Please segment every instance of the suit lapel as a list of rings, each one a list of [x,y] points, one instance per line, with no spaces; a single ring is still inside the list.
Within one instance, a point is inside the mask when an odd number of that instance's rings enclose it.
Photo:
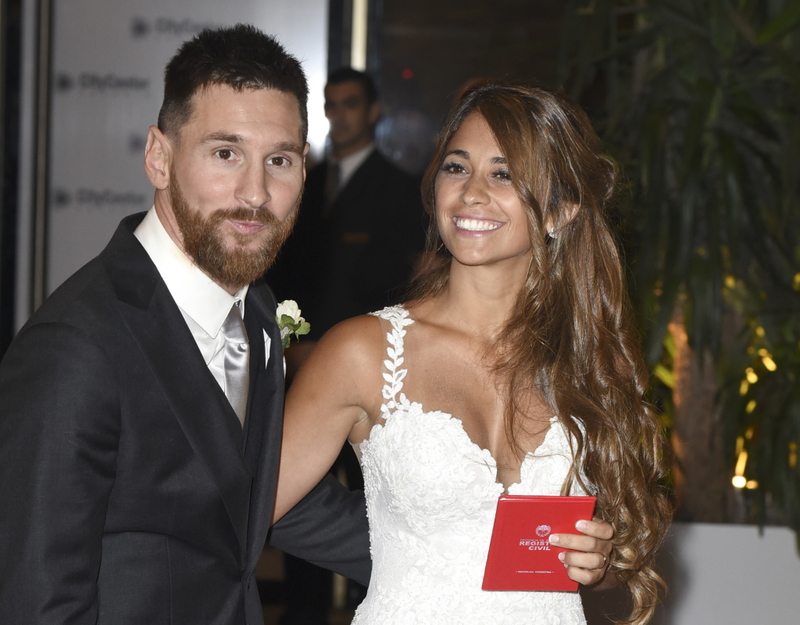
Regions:
[[[263,548],[271,516],[275,494],[282,429],[284,386],[283,351],[275,318],[276,303],[272,293],[263,281],[256,281],[249,290],[246,302],[246,323],[251,349],[251,381],[247,422],[247,437],[245,459],[248,467],[255,478],[252,490],[247,556],[249,564],[253,566]],[[264,331],[270,337],[270,349],[269,359],[265,368]]]
[[[187,439],[218,485],[220,495],[230,516],[234,531],[242,548],[246,543],[252,477],[240,452],[242,435],[233,410],[208,369],[178,308],[146,253],[132,233],[142,215],[124,220],[108,247],[104,263],[118,295],[120,313],[150,367]]]

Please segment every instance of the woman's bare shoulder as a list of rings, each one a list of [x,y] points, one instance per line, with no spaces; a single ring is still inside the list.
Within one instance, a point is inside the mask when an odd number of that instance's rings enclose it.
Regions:
[[[370,315],[363,315],[348,319],[337,324],[324,334],[315,350],[322,350],[330,354],[339,354],[348,358],[369,359],[376,357],[380,357],[385,348],[380,318]]]
[[[301,367],[290,389],[289,398],[293,402],[299,394],[307,402],[309,397],[319,395],[318,399],[327,404],[333,403],[344,406],[360,406],[366,414],[377,413],[381,395],[382,379],[381,370],[382,362],[385,357],[385,347],[379,318],[367,316],[360,316],[341,322],[325,333]]]
[[[365,315],[348,319],[339,323],[326,332],[316,345],[300,369],[300,374],[309,369],[313,370],[315,377],[324,371],[326,376],[332,376],[340,378],[350,377],[354,374],[363,374],[370,371],[379,371],[382,361],[385,357],[385,347],[380,319]]]

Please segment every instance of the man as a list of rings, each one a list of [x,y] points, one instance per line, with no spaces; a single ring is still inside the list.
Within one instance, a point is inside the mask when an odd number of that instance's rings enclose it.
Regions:
[[[330,122],[330,152],[327,159],[309,172],[297,227],[268,277],[279,295],[291,293],[312,323],[310,339],[294,345],[287,355],[290,372],[325,331],[343,319],[380,309],[401,299],[424,244],[425,224],[418,182],[388,161],[376,148],[373,135],[381,112],[374,83],[367,74],[350,68],[342,68],[329,75],[325,90],[325,113]]]
[[[325,113],[330,123],[330,152],[327,159],[309,172],[297,227],[268,277],[279,295],[296,299],[312,324],[309,337],[287,349],[288,378],[292,376],[322,334],[335,324],[347,318],[377,310],[399,301],[412,276],[416,261],[423,247],[425,230],[419,183],[388,161],[375,147],[373,132],[382,112],[374,83],[367,74],[350,68],[342,68],[329,75],[325,90]],[[291,556],[285,560],[287,609],[281,619],[282,625],[325,625],[332,592],[330,573]],[[343,468],[350,488],[363,488],[363,479],[353,451],[347,445],[337,462],[335,472]],[[352,585],[348,589],[348,604],[356,604],[364,597],[365,588]]]
[[[266,537],[274,499],[283,406],[283,361],[273,295],[260,278],[293,225],[305,175],[307,86],[300,64],[276,42],[251,26],[204,31],[181,47],[166,68],[164,99],[157,126],[149,129],[144,168],[156,191],[151,211],[124,219],[106,249],[59,288],[21,330],[0,366],[0,622],[11,624],[251,624],[264,622],[253,573]],[[368,576],[368,547],[363,502],[325,481],[274,528],[271,541],[279,547],[363,580]]]

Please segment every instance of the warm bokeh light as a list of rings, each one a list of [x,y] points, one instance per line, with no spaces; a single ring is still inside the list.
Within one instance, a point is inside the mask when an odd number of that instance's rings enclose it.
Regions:
[[[768,350],[762,347],[758,352],[766,369],[772,372],[776,370],[777,366]]]
[[[744,488],[746,485],[747,481],[745,477],[736,475],[732,479],[732,483],[735,488]]]
[[[748,367],[745,372],[747,380],[750,384],[754,384],[758,381],[758,377],[754,370],[750,367]]]
[[[742,451],[738,456],[735,471],[735,476],[743,476],[745,469],[748,457],[747,451]]]

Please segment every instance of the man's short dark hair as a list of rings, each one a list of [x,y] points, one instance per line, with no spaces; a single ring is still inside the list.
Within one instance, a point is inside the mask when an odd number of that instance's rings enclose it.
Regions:
[[[378,95],[375,85],[371,77],[367,74],[349,67],[343,67],[336,70],[329,75],[327,81],[327,85],[338,84],[346,82],[357,82],[362,86],[368,105],[371,105],[377,101]]]
[[[291,55],[272,37],[265,34],[251,25],[239,24],[232,27],[204,30],[182,45],[166,66],[164,78],[164,97],[158,119],[158,127],[165,134],[177,137],[179,131],[190,119],[193,112],[193,96],[201,89],[216,85],[226,85],[238,91],[254,89],[273,89],[292,94],[297,98],[302,126],[302,138],[306,141],[308,126],[307,104],[308,87],[306,78],[299,61]]]

